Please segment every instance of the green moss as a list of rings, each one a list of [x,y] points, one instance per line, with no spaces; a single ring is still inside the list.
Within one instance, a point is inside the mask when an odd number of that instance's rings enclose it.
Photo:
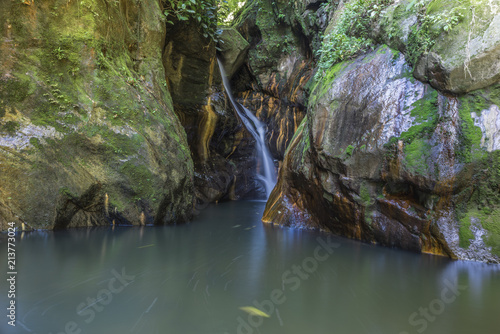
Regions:
[[[352,61],[344,61],[346,62],[341,62],[334,65],[327,70],[323,79],[322,80],[324,86],[330,86],[330,85],[335,79],[341,71],[347,67],[348,65],[352,63]]]
[[[469,163],[473,161],[482,159],[485,154],[484,150],[481,148],[482,132],[480,128],[475,125],[471,115],[472,112],[476,112],[476,114],[480,115],[481,111],[488,107],[485,101],[481,96],[468,95],[460,98],[460,106],[459,110],[460,122],[460,147],[458,151],[458,156],[462,162]]]
[[[349,59],[366,50],[373,44],[370,34],[372,27],[382,14],[385,9],[394,1],[391,0],[356,0],[346,4],[335,25],[331,31],[323,39],[321,47],[318,51],[320,58],[318,65],[319,69],[327,69],[337,62]],[[320,76],[323,73],[319,70],[316,75]]]
[[[413,103],[410,115],[414,118],[413,125],[406,131],[402,133],[400,137],[392,137],[386,145],[387,148],[393,147],[399,140],[403,140],[406,145],[410,144],[417,139],[429,139],[434,131],[437,124],[437,112],[438,104],[437,99],[438,95],[437,91],[429,87],[422,98]],[[418,150],[423,147],[423,143],[419,142],[405,151],[412,153],[413,162],[417,161],[422,156],[418,154]]]
[[[135,194],[134,199],[138,201],[144,199],[153,199],[155,195],[154,184],[154,177],[150,170],[144,165],[139,163],[137,160],[135,163],[127,160],[120,168],[121,172],[128,177],[131,186]]]
[[[78,198],[78,196],[72,192],[70,190],[68,187],[62,187],[59,189],[59,193],[64,196],[70,198]]]
[[[31,145],[38,149],[44,148],[43,147],[43,146],[38,138],[35,137],[31,137],[29,141]]]
[[[438,104],[437,100],[438,92],[430,87],[423,97],[412,104],[413,108],[410,115],[415,118],[413,122],[413,126],[405,132],[401,134],[401,138],[407,143],[411,143],[414,139],[427,137],[433,133],[437,123],[437,108]]]
[[[355,147],[351,145],[349,145],[345,150],[345,152],[348,157],[352,156],[352,155],[354,151]]]
[[[0,81],[0,105],[9,105],[16,102],[21,102],[26,99],[31,89],[31,81],[26,78],[21,79],[9,79]]]
[[[470,240],[475,238],[470,228],[471,222],[472,213],[468,213],[461,220],[460,218],[459,233],[459,246],[463,248],[468,248],[470,245]]]
[[[110,156],[119,155],[117,156],[123,157],[131,155],[135,155],[140,149],[142,145],[142,139],[140,135],[129,136],[119,133],[117,133],[104,126],[100,125],[89,125],[83,128],[84,131],[88,137],[100,136],[102,141],[103,146],[105,151],[105,155]]]
[[[490,210],[484,210],[473,209],[468,211],[462,219],[460,219],[459,236],[460,247],[467,248],[470,246],[470,240],[474,238],[472,231],[470,230],[471,220],[475,218],[488,233],[482,237],[487,246],[492,248],[491,252],[500,257],[500,209]]]
[[[370,191],[366,183],[367,182],[362,182],[360,187],[360,191],[359,195],[364,205],[364,206],[368,206],[372,204],[373,202],[371,196]]]
[[[371,225],[373,218],[374,209],[373,205],[375,201],[372,197],[367,181],[363,181],[360,186],[359,195],[361,202],[361,204],[365,207],[364,210],[364,218],[365,222],[369,225]]]
[[[313,85],[309,99],[310,105],[314,105],[317,100],[326,94],[331,87],[333,82],[344,69],[348,66],[354,62],[352,61],[346,61],[337,63],[328,69],[326,71],[322,77],[316,76],[310,80],[312,87]],[[335,106],[330,106],[330,110],[333,107],[335,108]],[[339,103],[335,101],[331,103]]]
[[[500,151],[492,151],[487,157],[480,161],[476,161],[476,172],[474,176],[476,183],[471,197],[469,202],[472,207],[481,210],[490,211],[494,211],[500,204]]]
[[[247,1],[243,7],[235,14],[235,18],[232,22],[232,28],[236,28],[242,25],[245,20],[251,19],[256,17],[258,9],[259,9],[259,5],[257,1]]]
[[[485,242],[487,246],[492,247],[492,253],[500,257],[500,209],[495,210],[487,213],[486,216],[482,222],[483,227],[488,231],[488,235],[486,238]]]
[[[477,219],[484,229],[488,231],[487,235],[483,236],[486,245],[492,247],[492,252],[500,257],[500,151],[493,151],[479,161],[474,161],[472,165],[475,171],[473,178],[475,182],[472,186],[472,195],[468,189],[469,199],[468,204],[457,207],[457,214],[460,221],[460,242],[462,247],[468,247],[467,241],[469,237],[468,227],[472,218]]]
[[[410,114],[414,119],[410,128],[398,137],[392,137],[387,144],[384,145],[387,150],[385,155],[389,159],[394,158],[395,148],[399,139],[403,141],[405,145],[404,149],[405,157],[405,166],[413,172],[421,174],[425,174],[427,170],[426,162],[430,154],[430,146],[428,142],[435,130],[438,120],[438,95],[437,91],[429,87],[422,98],[412,104],[412,109]]]
[[[304,158],[305,160],[306,155],[310,149],[311,146],[309,133],[307,127],[305,131],[303,134],[303,140],[302,138],[304,145],[303,143],[302,154],[302,161],[301,159],[302,165],[304,162]]]
[[[12,136],[12,135],[16,135],[15,134],[20,127],[20,125],[18,122],[12,121],[7,121],[6,123],[0,126],[0,132],[3,132],[8,134]]]
[[[418,22],[411,29],[408,38],[406,57],[410,64],[415,65],[422,54],[429,52],[433,47],[442,34],[461,33],[465,31],[469,31],[469,26],[470,20],[466,19],[470,11],[470,2],[466,0],[459,3],[456,1],[438,1],[434,0],[427,4],[427,8],[425,2],[413,2],[412,10],[417,14]]]
[[[405,159],[404,161],[407,168],[411,171],[424,176],[427,172],[428,160],[430,156],[431,147],[427,140],[421,139],[416,139],[404,146]]]
[[[307,117],[308,116],[304,117],[294,134],[291,140],[290,139],[290,143],[294,142],[296,140],[297,136],[301,135],[305,128],[307,128]],[[290,146],[288,146],[285,151],[285,155],[287,155],[290,149]]]
[[[30,115],[31,120],[34,125],[45,126],[51,126],[55,127],[57,131],[61,132],[65,132],[69,129],[65,125],[58,121],[58,115],[60,104],[54,100],[50,100],[40,99],[37,104],[34,108]]]

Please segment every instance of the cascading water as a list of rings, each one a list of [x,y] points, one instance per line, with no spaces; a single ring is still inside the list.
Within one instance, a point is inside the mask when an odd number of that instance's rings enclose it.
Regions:
[[[250,110],[235,101],[234,97],[230,88],[229,82],[220,60],[217,59],[224,86],[227,94],[234,108],[239,116],[245,127],[255,139],[257,144],[257,157],[258,161],[257,170],[257,178],[264,186],[266,194],[266,198],[268,199],[276,183],[277,177],[276,178],[275,168],[272,157],[265,143],[265,124],[259,121]]]

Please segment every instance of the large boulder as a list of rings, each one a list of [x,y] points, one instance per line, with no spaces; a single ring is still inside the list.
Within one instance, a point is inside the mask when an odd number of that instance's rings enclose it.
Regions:
[[[57,0],[39,1],[17,1],[1,0],[0,5],[0,36],[0,209],[0,224],[4,230],[8,222],[24,223],[33,228],[57,228],[100,225],[115,223],[137,224],[154,223],[159,224],[183,222],[191,217],[193,209],[193,165],[183,128],[174,112],[161,60],[165,34],[165,21],[158,0],[108,2],[99,1],[67,2],[63,7]]]
[[[235,28],[225,27],[221,29],[221,33],[219,39],[220,58],[225,71],[227,75],[230,79],[236,72],[244,63],[246,59],[247,53],[249,48],[249,44],[241,35]]]
[[[488,1],[481,1],[472,6],[465,8],[463,12],[464,18],[449,34],[442,34],[428,54],[420,58],[414,75],[421,80],[428,80],[436,89],[456,94],[461,94],[486,87],[500,80],[500,7]],[[447,0],[435,1],[429,6],[427,15],[447,15],[453,6],[463,6],[462,2]]]
[[[287,150],[277,185],[268,201],[263,220],[276,224],[325,229],[338,234],[372,243],[463,259],[472,259],[490,262],[500,262],[500,248],[497,217],[500,202],[499,171],[497,167],[487,168],[488,165],[498,166],[500,157],[497,147],[498,127],[485,125],[491,119],[497,119],[499,87],[494,86],[483,92],[458,98],[444,95],[411,77],[412,70],[401,53],[385,47],[380,47],[373,52],[333,66],[315,83],[309,100],[307,117],[299,127]]]
[[[215,44],[211,37],[206,35],[201,31],[200,24],[195,20],[189,20],[187,21],[175,21],[174,25],[168,25],[166,33],[165,45],[163,53],[163,66],[169,90],[171,94],[176,109],[182,108],[184,110],[191,109],[191,112],[197,112],[201,106],[207,104],[207,99],[211,92],[212,79],[218,72],[215,63]]]

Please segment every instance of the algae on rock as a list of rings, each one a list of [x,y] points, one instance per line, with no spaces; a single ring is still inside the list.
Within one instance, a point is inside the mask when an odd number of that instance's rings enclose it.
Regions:
[[[2,133],[0,140],[0,222],[4,229],[8,221],[23,222],[34,228],[60,228],[72,226],[89,226],[116,223],[137,224],[154,223],[158,224],[182,222],[190,218],[193,208],[193,165],[182,126],[174,113],[161,61],[165,32],[165,23],[159,2],[151,0],[139,2],[125,1],[109,3],[96,1],[75,2],[55,0],[39,2],[17,2],[2,0],[0,16],[2,23],[0,46],[1,68],[0,102]]]

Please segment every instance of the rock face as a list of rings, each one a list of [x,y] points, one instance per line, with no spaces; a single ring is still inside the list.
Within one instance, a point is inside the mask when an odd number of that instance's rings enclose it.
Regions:
[[[263,220],[274,224],[323,229],[348,237],[388,246],[464,259],[500,263],[500,153],[498,149],[499,127],[500,84],[498,74],[498,34],[492,35],[498,28],[498,6],[493,2],[484,0],[472,7],[467,3],[448,0],[438,1],[352,1],[341,1],[336,8],[331,7],[324,41],[337,41],[335,48],[324,52],[319,64],[320,70],[308,86],[312,87],[308,99],[306,115],[287,148],[277,184],[267,204]],[[358,49],[352,50],[352,41],[360,42]],[[356,29],[346,31],[345,22]]]
[[[414,53],[408,59],[418,56],[415,60],[414,76],[421,81],[430,83],[434,88],[446,93],[457,94],[462,94],[487,87],[497,82],[500,78],[500,7],[495,1],[485,0],[476,1],[436,0],[432,1],[428,0],[419,1],[423,6],[419,14],[418,3],[408,0],[400,0],[393,3],[386,8],[385,13],[375,25],[371,34],[374,39],[382,41],[408,55]],[[432,44],[427,52],[417,55],[415,51],[430,43]],[[425,26],[424,22],[430,23]]]
[[[233,28],[228,28],[226,27],[221,29],[220,40],[219,45],[221,57],[221,61],[224,67],[225,72],[230,79],[240,67],[244,64],[247,53],[249,48],[249,44],[241,35],[237,30]]]
[[[307,84],[313,72],[313,52],[318,44],[318,32],[326,27],[326,13],[319,3],[276,1],[266,0],[262,1],[248,1],[235,20],[234,26],[249,43],[250,48],[246,62],[233,77],[232,83],[239,102],[254,112],[259,119],[266,123],[270,151],[276,160],[282,160],[286,148],[305,115],[306,96]]]
[[[227,97],[223,87],[217,60],[215,44],[211,38],[203,36],[196,22],[183,21],[175,23],[168,31],[163,59],[168,84],[171,89],[174,108],[186,132],[189,146],[194,163],[194,181],[197,213],[210,203],[228,199],[233,200],[255,195],[255,160],[253,140],[237,118]],[[236,50],[227,49],[223,54],[227,57],[226,64],[234,71],[245,54],[245,42],[232,35],[238,31],[228,33],[233,37],[233,43],[228,42],[232,47],[243,48]]]
[[[441,35],[429,54],[422,57],[416,69],[415,76],[422,80],[427,80],[437,89],[455,94],[461,94],[486,87],[500,80],[500,5],[492,1],[481,1],[473,6],[463,9],[464,20],[447,35]],[[428,15],[447,15],[453,6],[467,5],[468,1],[464,4],[449,0],[441,0],[432,2],[428,9]]]
[[[139,224],[149,223],[162,224],[183,222],[191,217],[193,209],[193,165],[183,127],[174,113],[161,61],[165,35],[165,23],[159,2],[154,0],[109,2],[91,1],[61,3],[57,1],[17,1],[1,0],[0,5],[0,59],[0,224],[4,230],[7,222],[22,222],[33,228],[58,228],[116,223]]]
[[[170,92],[175,105],[184,108],[188,108],[194,110],[198,109],[200,105],[205,105],[212,84],[210,76],[213,76],[215,56],[215,44],[211,38],[203,36],[196,22],[191,20],[178,22],[176,21],[174,25],[168,25],[163,56],[163,66],[165,70],[165,74]]]
[[[309,98],[308,113],[288,147],[277,185],[268,201],[263,220],[276,224],[325,229],[352,238],[394,247],[464,259],[473,259],[490,262],[499,262],[498,206],[499,200],[498,166],[500,153],[494,150],[498,133],[495,126],[486,126],[486,119],[497,119],[498,85],[487,90],[458,98],[445,95],[414,79],[403,55],[386,47],[380,47],[375,51],[332,67],[316,82]]]

